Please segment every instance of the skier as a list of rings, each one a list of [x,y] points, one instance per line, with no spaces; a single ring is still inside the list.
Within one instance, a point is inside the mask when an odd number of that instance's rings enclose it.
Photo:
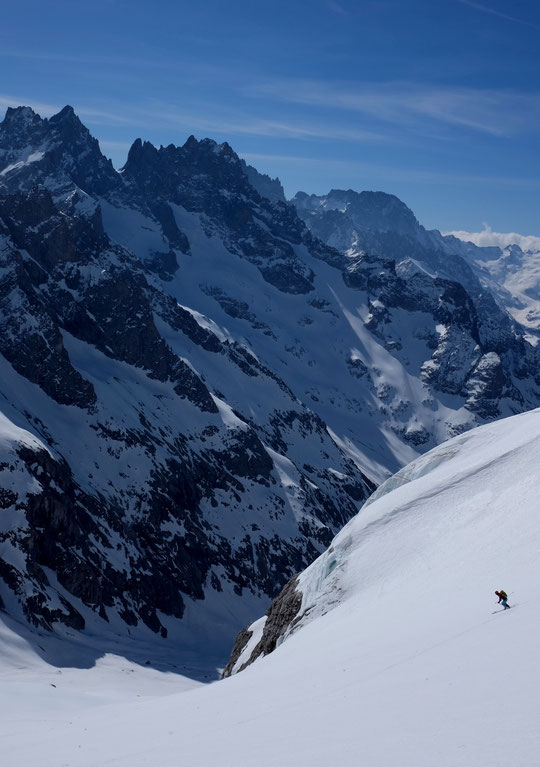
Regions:
[[[510,605],[508,605],[507,601],[508,597],[505,591],[501,589],[500,591],[495,590],[495,594],[499,597],[498,602],[500,604],[502,603],[504,609],[510,609]]]

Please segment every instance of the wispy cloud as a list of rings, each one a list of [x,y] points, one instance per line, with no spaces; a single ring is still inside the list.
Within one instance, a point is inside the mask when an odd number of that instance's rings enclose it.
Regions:
[[[75,101],[72,105],[81,119],[86,119],[96,124],[119,125],[128,125],[133,123],[124,112],[120,113],[114,110],[102,109],[90,105],[80,104]],[[7,109],[8,107],[25,106],[29,106],[42,117],[49,117],[59,112],[65,105],[64,103],[60,104],[54,104],[43,102],[23,96],[13,96],[5,94],[0,94],[0,108]]]
[[[454,185],[458,186],[471,185],[485,186],[492,188],[494,184],[499,187],[511,189],[540,190],[540,178],[523,178],[509,176],[453,173],[384,165],[379,163],[372,163],[335,159],[322,159],[318,157],[241,152],[241,156],[251,163],[267,164],[268,168],[272,169],[280,165],[308,167],[319,173],[323,169],[327,172],[339,172],[342,176],[344,171],[349,171],[351,176],[356,175],[361,178],[368,176],[372,179],[377,178],[382,184],[390,181],[399,182],[441,185]]]
[[[234,135],[245,135],[284,138],[305,139],[338,139],[359,142],[382,142],[390,140],[379,132],[345,127],[325,122],[294,120],[278,120],[252,117],[240,112],[233,114],[207,113],[205,117],[199,112],[163,108],[162,104],[157,113],[155,105],[150,107],[146,115],[149,120],[155,119],[155,115],[159,112],[161,124],[184,128],[193,131],[216,132]],[[143,113],[139,109],[136,119],[141,119]]]
[[[76,102],[72,104],[80,118],[92,125],[115,127],[129,126],[134,131],[155,128],[157,114],[159,117],[159,125],[164,128],[181,130],[187,133],[202,133],[209,135],[255,136],[307,140],[339,140],[370,143],[400,142],[400,137],[391,137],[377,131],[371,131],[325,121],[293,119],[279,120],[254,117],[240,110],[216,110],[214,105],[201,105],[196,109],[176,108],[158,101],[149,101],[139,105],[123,104],[97,106]],[[31,107],[43,117],[48,117],[58,112],[64,105],[45,104],[29,99],[0,94],[0,107],[24,105]]]
[[[448,86],[437,86],[408,82],[372,83],[349,83],[294,79],[289,79],[248,86],[246,90],[252,96],[328,109],[332,108],[361,113],[381,121],[408,127],[425,127],[427,121],[448,126],[458,126],[471,129],[495,136],[511,135],[535,127],[540,117],[540,99],[538,93],[518,93],[508,90],[485,89]]]
[[[447,235],[452,235],[464,241],[473,243],[481,247],[496,246],[503,248],[514,244],[518,245],[523,250],[527,250],[540,251],[540,236],[528,235],[524,235],[516,233],[502,233],[493,231],[489,225],[484,222],[484,229],[480,232],[454,231],[443,232]]]
[[[502,19],[523,25],[539,30],[540,26],[530,21],[507,14],[498,10],[472,0],[455,0],[461,4],[468,6],[478,11],[492,15]]]
[[[183,108],[154,99],[135,104],[103,101],[91,103],[74,101],[72,105],[79,116],[98,136],[103,131],[105,139],[112,139],[103,148],[118,153],[127,147],[127,143],[113,141],[128,134],[129,138],[155,136],[157,115],[163,133],[179,133],[178,143],[191,133],[219,138],[244,136],[305,141],[337,141],[362,144],[413,145],[426,138],[450,138],[454,133],[436,126],[461,125],[497,136],[513,135],[525,129],[537,130],[540,123],[540,99],[534,94],[515,94],[500,91],[443,87],[437,88],[408,83],[379,85],[366,83],[348,87],[310,80],[290,80],[251,86],[250,95],[268,100],[265,110],[271,117],[255,116],[245,108],[219,107],[204,102],[192,103]],[[65,105],[46,103],[23,97],[0,93],[0,107],[29,105],[45,118],[56,113]],[[275,119],[275,99],[314,106],[313,116],[288,114],[281,119]],[[337,114],[333,117],[328,107],[354,113],[344,118]],[[355,113],[366,115],[376,120],[359,119]],[[114,130],[116,135],[107,135],[106,129]],[[326,107],[318,115],[317,107]]]
[[[144,72],[148,70],[169,70],[178,76],[184,72],[187,66],[193,66],[195,62],[190,60],[188,63],[185,58],[180,62],[177,57],[166,56],[161,50],[145,48],[144,52],[137,56],[128,56],[115,53],[108,54],[91,52],[71,54],[60,50],[18,47],[14,48],[3,46],[0,50],[0,59],[17,59],[47,63],[69,64],[100,68],[115,67],[118,72],[125,69],[138,70],[137,75],[140,76],[140,69]],[[206,62],[204,65],[199,63],[198,72],[212,72],[212,68]]]
[[[62,107],[48,103],[41,102],[31,98],[23,97],[15,97],[3,94],[0,94],[0,109],[7,109],[8,107],[27,106],[31,107],[36,112],[43,117],[48,117],[58,112]]]
[[[141,59],[133,57],[98,55],[73,55],[67,54],[61,51],[54,51],[34,49],[26,49],[20,48],[14,49],[3,47],[0,51],[0,58],[7,58],[29,60],[33,60],[43,62],[54,62],[76,64],[107,65],[142,65],[146,66],[147,62],[141,61]]]
[[[333,12],[345,16],[349,15],[346,9],[341,3],[330,0],[327,4],[328,9]]]

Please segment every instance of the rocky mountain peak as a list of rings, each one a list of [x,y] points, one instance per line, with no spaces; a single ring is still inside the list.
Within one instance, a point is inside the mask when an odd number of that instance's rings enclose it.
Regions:
[[[241,162],[238,156],[227,142],[219,143],[207,137],[198,141],[192,135],[186,142],[182,148],[183,162],[186,168],[195,168],[208,175],[216,174],[221,181],[234,182],[243,181]]]
[[[192,151],[197,149],[199,145],[199,141],[192,133],[188,138],[184,144],[183,148],[189,151]]]
[[[141,138],[136,138],[129,150],[127,159],[122,171],[128,174],[139,173],[145,168],[151,167],[157,162],[158,154],[158,150],[151,142],[147,141],[143,142]]]
[[[407,205],[394,195],[378,191],[361,191],[333,189],[327,195],[317,196],[299,192],[292,201],[299,211],[321,215],[331,213],[334,219],[337,212],[346,217],[354,227],[362,229],[372,229],[384,232],[392,231],[404,234],[414,234],[420,226],[415,216]]]
[[[80,120],[72,107],[67,105],[60,112],[49,119],[49,127],[51,131],[51,137],[55,150],[51,154],[51,161],[65,171],[80,188],[89,193],[103,194],[116,186],[118,182],[117,175],[110,160],[102,154],[98,142]]]
[[[73,183],[87,193],[102,194],[111,189],[118,183],[117,175],[110,161],[102,154],[97,141],[79,119],[71,106],[66,106],[60,112],[48,119],[42,118],[29,107],[8,109],[4,122],[0,126],[0,180],[0,185],[6,187],[9,192],[27,191],[37,183],[42,183],[48,178],[50,188],[56,187],[64,193]]]
[[[5,126],[15,127],[19,130],[30,124],[38,124],[42,121],[39,115],[29,106],[21,106],[17,107],[8,107],[5,114],[4,123]]]
[[[48,123],[55,135],[62,138],[66,143],[73,142],[88,142],[93,144],[97,144],[97,140],[92,137],[89,131],[76,114],[72,106],[66,105],[61,111],[49,118]]]
[[[46,123],[33,109],[27,106],[21,106],[19,107],[8,107],[3,121],[0,125],[0,151],[10,149],[17,149],[25,147],[32,143],[41,141]]]
[[[251,185],[261,196],[266,198],[273,202],[286,202],[284,190],[279,178],[272,179],[269,175],[261,173],[252,166],[247,164],[242,158],[241,162],[243,170]]]
[[[178,173],[184,168],[188,169],[195,166],[208,172],[226,162],[240,165],[240,160],[227,142],[220,144],[209,138],[198,140],[191,134],[182,147],[171,144],[157,148],[149,142],[136,139],[129,151],[127,160],[124,170],[129,174],[140,170],[141,164],[155,164],[163,172],[168,164],[171,172]]]
[[[523,251],[521,247],[517,244],[513,244],[506,246],[503,250],[504,253],[516,258],[519,258],[523,256]]]
[[[74,108],[70,105],[66,105],[56,114],[51,117],[49,121],[54,124],[54,123],[58,123],[67,122],[79,125],[86,131],[89,132],[86,128],[82,123],[76,114]]]
[[[220,196],[237,195],[253,196],[253,192],[244,173],[239,157],[226,142],[219,144],[208,137],[198,141],[192,134],[182,146],[170,145],[158,149],[148,142],[138,139],[132,146],[122,173],[124,180],[136,187],[139,194],[146,198],[164,198],[192,209],[202,210],[207,205],[215,207]]]
[[[171,194],[175,190],[192,188],[191,179],[195,176],[197,180],[197,195],[240,194],[251,199],[254,190],[262,197],[273,202],[286,202],[284,191],[279,179],[272,179],[241,160],[228,142],[219,143],[209,138],[198,139],[192,134],[181,147],[171,144],[157,148],[149,142],[137,139],[130,148],[123,172],[126,179],[136,181],[138,186],[148,189],[151,185],[154,173],[161,187],[165,178]],[[157,187],[153,193],[159,194]]]

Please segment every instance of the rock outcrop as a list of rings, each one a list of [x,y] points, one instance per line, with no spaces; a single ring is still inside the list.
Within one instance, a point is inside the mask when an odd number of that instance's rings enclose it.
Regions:
[[[297,590],[298,578],[294,577],[285,587],[272,603],[266,614],[266,618],[260,638],[248,655],[246,651],[253,636],[253,631],[248,628],[242,629],[236,637],[228,664],[223,671],[222,677],[225,678],[241,671],[260,657],[267,655],[274,651],[285,634],[292,631],[302,604],[302,594]]]

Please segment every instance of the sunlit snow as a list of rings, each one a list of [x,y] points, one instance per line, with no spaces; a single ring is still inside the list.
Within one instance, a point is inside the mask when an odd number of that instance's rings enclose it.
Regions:
[[[303,618],[273,654],[225,681],[197,687],[178,676],[113,657],[100,658],[92,668],[82,669],[38,657],[20,629],[2,628],[1,693],[3,758],[16,767],[95,767],[110,764],[119,767],[190,764],[200,767],[273,767],[284,765],[335,766],[343,767],[401,765],[427,767],[536,767],[540,750],[538,637],[540,633],[540,516],[538,512],[540,417],[539,410],[476,429],[433,450],[401,474],[407,480],[374,501],[340,532],[327,552],[300,576]],[[493,590],[505,588],[512,610],[500,613]],[[258,621],[256,637],[265,623]]]

